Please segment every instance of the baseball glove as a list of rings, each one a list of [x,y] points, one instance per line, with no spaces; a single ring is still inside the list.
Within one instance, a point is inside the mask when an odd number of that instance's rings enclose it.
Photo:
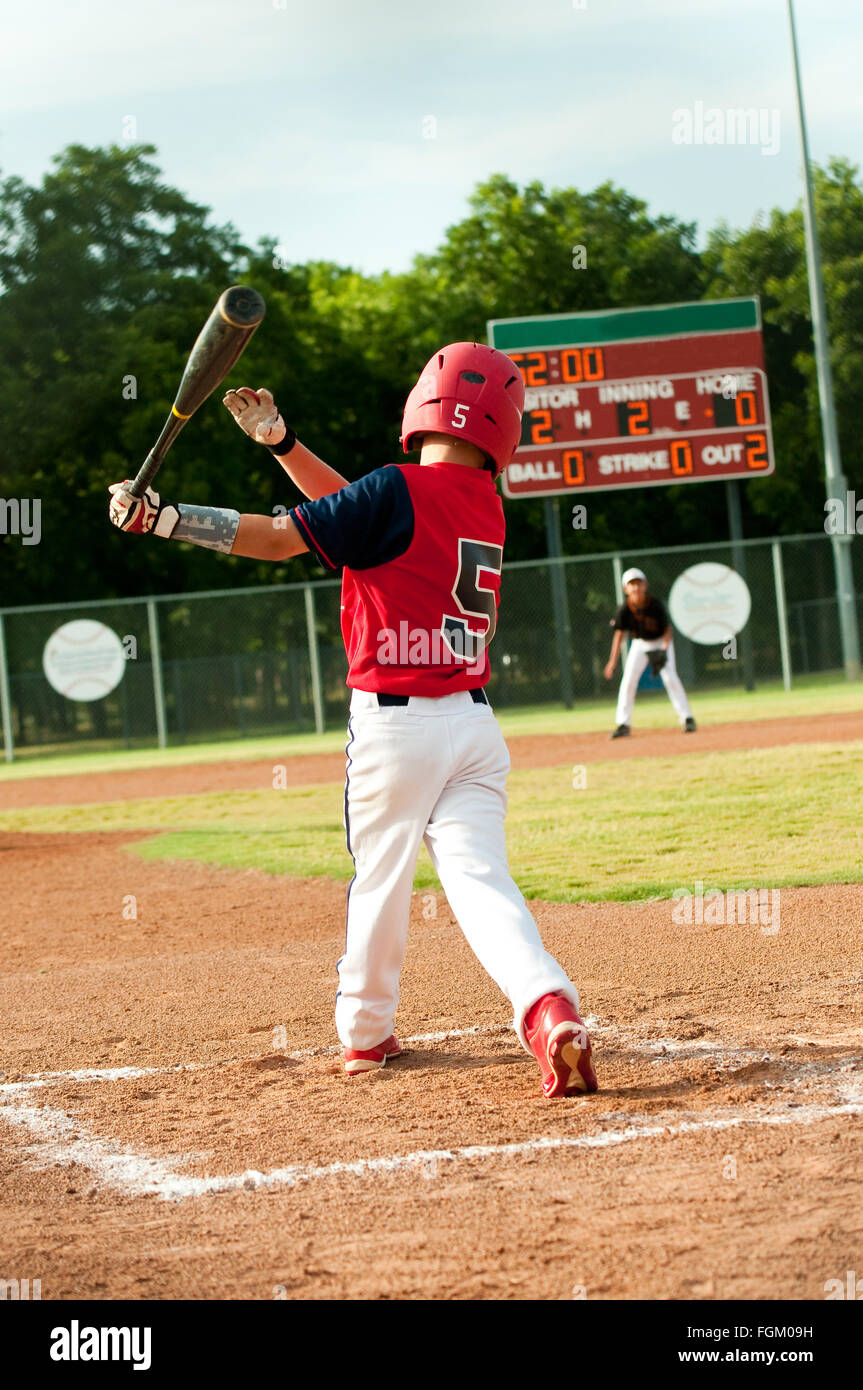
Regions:
[[[667,651],[660,649],[656,649],[648,653],[651,670],[653,677],[658,676],[667,663]]]

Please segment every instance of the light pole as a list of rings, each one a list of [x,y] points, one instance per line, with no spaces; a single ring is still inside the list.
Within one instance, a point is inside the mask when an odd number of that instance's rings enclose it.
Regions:
[[[804,164],[804,227],[813,337],[823,437],[827,498],[842,498],[841,515],[845,510],[847,481],[842,473],[836,420],[818,232],[815,215],[809,155],[792,0],[787,0],[795,76],[798,115]],[[847,680],[857,680],[860,676],[860,654],[851,553],[852,534],[833,534],[832,538],[843,661]]]

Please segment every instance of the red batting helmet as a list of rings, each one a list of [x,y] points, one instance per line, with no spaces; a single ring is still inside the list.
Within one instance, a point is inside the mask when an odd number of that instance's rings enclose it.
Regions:
[[[405,454],[415,447],[413,437],[429,432],[441,433],[466,440],[486,453],[494,462],[494,476],[498,475],[509,461],[520,440],[524,390],[521,374],[512,360],[502,352],[489,346],[473,342],[459,342],[442,347],[428,362],[407,400],[403,418],[401,440]]]

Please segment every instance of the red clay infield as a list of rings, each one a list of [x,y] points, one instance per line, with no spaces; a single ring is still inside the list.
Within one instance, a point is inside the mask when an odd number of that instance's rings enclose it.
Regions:
[[[155,797],[189,795],[220,791],[256,790],[271,784],[273,763],[284,765],[286,785],[308,785],[344,779],[345,759],[342,753],[275,756],[262,760],[212,762],[99,773],[50,775],[0,784],[0,805],[10,810],[26,806],[80,804]],[[701,727],[695,735],[684,735],[676,725],[669,729],[635,730],[630,738],[611,741],[606,733],[571,735],[516,736],[508,739],[513,769],[559,765],[567,761],[584,764],[607,759],[674,756],[680,754],[775,746],[831,740],[839,741],[863,738],[863,711],[835,715],[734,722]]]
[[[42,1278],[42,1298],[542,1298],[823,1299],[825,1282],[860,1268],[863,1084],[862,887],[855,885],[782,890],[781,928],[773,935],[755,923],[689,928],[673,924],[670,903],[532,905],[546,943],[577,981],[593,1029],[600,1093],[551,1103],[539,1096],[537,1068],[509,1032],[506,1003],[469,952],[444,899],[415,896],[398,1025],[409,1052],[380,1073],[349,1081],[340,1068],[332,1026],[335,965],[343,943],[344,885],[168,862],[145,863],[134,852],[135,833],[3,834],[3,964],[0,976],[0,1164],[3,1277]],[[693,738],[651,731],[618,745],[604,738],[511,740],[515,766],[862,736],[863,718],[839,717],[704,729]],[[18,805],[260,787],[262,765],[232,763],[8,783]],[[341,779],[342,758],[284,760],[303,780]]]

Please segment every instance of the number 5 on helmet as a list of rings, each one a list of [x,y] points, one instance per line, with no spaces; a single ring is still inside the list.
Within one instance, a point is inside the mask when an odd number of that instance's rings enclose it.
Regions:
[[[524,387],[521,375],[511,358],[497,349],[474,342],[459,342],[442,347],[427,363],[406,402],[402,426],[401,441],[405,454],[417,446],[416,439],[426,433],[441,433],[466,440],[483,451],[492,462],[495,477],[501,473],[519,444],[524,403]]]

